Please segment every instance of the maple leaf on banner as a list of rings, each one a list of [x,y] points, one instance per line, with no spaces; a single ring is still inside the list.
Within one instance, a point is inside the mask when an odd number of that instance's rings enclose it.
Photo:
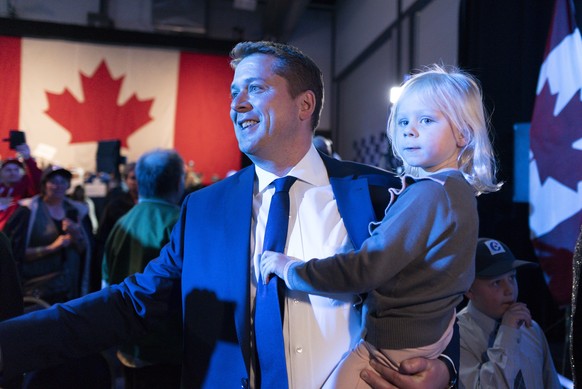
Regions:
[[[149,114],[154,99],[139,100],[135,93],[122,105],[118,105],[117,101],[124,76],[114,79],[111,74],[104,59],[91,77],[81,73],[81,82],[85,100],[79,101],[67,88],[60,94],[46,92],[49,104],[49,108],[44,112],[71,133],[71,143],[92,142],[103,140],[120,139],[122,147],[127,147],[127,137],[133,133],[153,119]]]
[[[574,148],[574,142],[580,138],[580,131],[576,130],[580,123],[570,123],[571,118],[579,117],[579,112],[582,112],[582,103],[577,96],[571,99],[558,116],[554,116],[553,109],[557,96],[550,93],[548,84],[546,83],[537,98],[531,125],[531,148],[538,165],[538,168],[541,184],[550,176],[576,192],[581,175],[573,173],[572,168],[582,166],[582,150]],[[559,156],[556,155],[556,150],[559,150]]]

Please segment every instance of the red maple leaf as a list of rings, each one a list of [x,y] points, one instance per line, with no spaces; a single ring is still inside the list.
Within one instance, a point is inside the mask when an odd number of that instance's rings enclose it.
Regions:
[[[91,77],[81,73],[81,80],[84,97],[84,101],[79,101],[67,88],[60,94],[46,92],[49,104],[49,108],[44,112],[71,133],[71,143],[92,142],[103,140],[120,139],[122,147],[127,147],[127,137],[153,119],[149,114],[153,99],[139,100],[135,93],[121,106],[117,102],[124,75],[114,80],[104,60],[99,65]]]
[[[576,93],[557,117],[553,115],[553,111],[557,96],[550,93],[547,82],[536,99],[530,132],[530,142],[535,160],[536,158],[541,184],[550,176],[576,192],[578,183],[582,178],[582,173],[579,168],[582,164],[582,151],[574,148],[573,143],[582,137],[582,103]]]

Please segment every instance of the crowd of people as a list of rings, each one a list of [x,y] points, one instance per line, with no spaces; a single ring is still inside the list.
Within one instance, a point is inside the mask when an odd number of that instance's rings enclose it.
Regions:
[[[499,189],[481,89],[476,78],[456,67],[432,66],[408,78],[388,121],[388,138],[404,166],[401,176],[377,168],[340,159],[331,149],[331,144],[314,137],[323,103],[323,82],[319,66],[293,46],[271,42],[241,42],[231,51],[233,73],[230,113],[239,147],[253,164],[185,197],[186,166],[178,152],[161,149],[150,150],[122,169],[122,188],[109,191],[104,209],[97,218],[81,188],[71,188],[72,172],[57,165],[39,169],[25,144],[0,165],[0,279],[0,387],[22,387],[22,376],[113,349],[127,389],[222,387],[262,388],[489,388],[560,388],[545,336],[523,303],[517,301],[516,268],[534,263],[517,260],[505,244],[490,238],[479,239],[476,196]],[[23,295],[47,302],[51,307],[24,314]],[[109,381],[84,379],[83,387],[108,387]],[[284,227],[274,232],[274,219],[283,220]],[[456,313],[464,295],[469,306]]]
[[[17,145],[17,157],[6,159],[0,168],[3,206],[1,219],[4,224],[0,237],[0,249],[2,257],[1,282],[0,321],[19,315],[26,311],[68,301],[95,291],[110,283],[119,283],[126,277],[145,268],[149,260],[156,257],[169,239],[172,229],[178,218],[185,187],[185,165],[181,157],[173,150],[156,149],[143,154],[137,162],[124,165],[121,176],[123,184],[114,186],[108,192],[98,221],[93,200],[86,196],[82,184],[71,188],[72,172],[53,164],[41,170],[30,155],[28,145]],[[119,360],[123,367],[126,387],[179,387],[180,378],[181,336],[180,313],[169,319],[166,327],[153,330],[151,334],[136,342],[121,346],[118,352]],[[55,387],[59,385],[77,386],[79,377],[65,380],[58,375],[70,375],[71,367],[63,365],[56,368],[29,373],[26,380],[9,383],[6,387]],[[107,387],[110,382],[101,379],[94,383],[99,387]],[[87,363],[102,362],[93,356]],[[74,369],[83,368],[78,363]]]

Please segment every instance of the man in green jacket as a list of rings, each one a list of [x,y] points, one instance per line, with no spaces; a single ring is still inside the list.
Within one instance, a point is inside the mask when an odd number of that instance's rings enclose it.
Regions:
[[[172,229],[179,217],[180,209],[178,204],[184,191],[184,163],[179,154],[172,150],[155,149],[141,156],[136,165],[139,201],[126,215],[117,221],[106,242],[103,263],[103,279],[106,284],[115,284],[121,282],[128,276],[144,270],[149,261],[159,256],[160,250],[169,240]],[[179,388],[181,375],[181,318],[178,306],[176,312],[171,314],[163,324],[149,329],[146,336],[119,346],[117,356],[123,365],[126,389],[149,388]]]

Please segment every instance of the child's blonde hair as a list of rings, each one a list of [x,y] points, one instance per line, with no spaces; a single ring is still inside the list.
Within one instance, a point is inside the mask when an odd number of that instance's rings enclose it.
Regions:
[[[435,64],[412,76],[402,84],[400,99],[408,94],[415,93],[424,102],[437,108],[446,118],[450,126],[461,134],[466,142],[458,157],[458,167],[468,181],[475,189],[477,195],[488,192],[493,192],[499,190],[502,184],[497,182],[496,177],[497,167],[488,133],[486,114],[479,82],[471,75],[455,67],[445,67]],[[394,141],[397,127],[396,118],[399,107],[397,100],[392,109],[388,122],[388,136],[391,142],[394,154],[404,162],[404,172],[417,177],[421,168],[409,166],[399,153]]]

